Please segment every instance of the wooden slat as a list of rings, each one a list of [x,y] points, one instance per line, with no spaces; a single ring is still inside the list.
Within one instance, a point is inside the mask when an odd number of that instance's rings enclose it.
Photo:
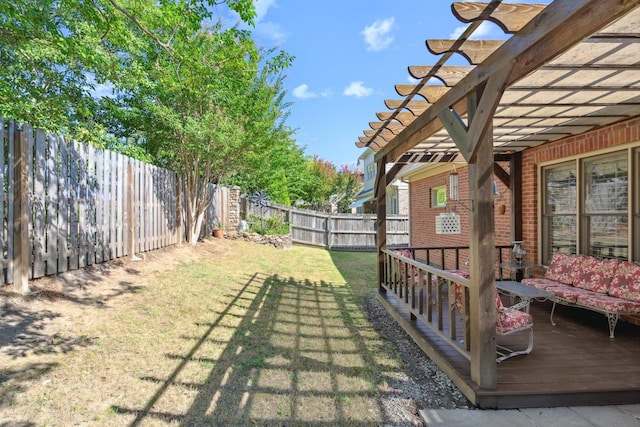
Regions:
[[[502,28],[504,32],[512,34],[523,28],[526,24],[543,10],[547,6],[544,4],[523,4],[501,3],[496,9],[492,11],[488,19]],[[488,3],[474,2],[455,2],[451,5],[454,16],[462,22],[469,23],[478,20]]]
[[[110,190],[109,199],[109,221],[108,225],[109,229],[109,259],[115,259],[117,256],[117,250],[118,238],[116,225],[118,220],[117,217],[118,200],[119,195],[118,188],[118,180],[119,166],[118,162],[119,156],[115,153],[110,153],[109,158],[109,173],[110,181],[109,186]]]
[[[96,232],[96,208],[97,200],[96,181],[95,177],[96,173],[95,148],[93,145],[85,146],[87,163],[86,164],[86,223],[86,261],[87,265],[91,265],[95,264],[96,246],[95,236]]]
[[[431,104],[429,102],[421,100],[412,100],[405,104],[403,108],[408,110],[415,115],[418,115],[425,111]],[[401,107],[401,105],[406,101],[402,100],[385,100],[384,102],[387,107],[392,110],[395,110]]]
[[[117,203],[116,236],[116,257],[126,256],[128,254],[125,246],[126,242],[125,231],[125,226],[128,222],[127,213],[128,215],[129,210],[126,204],[126,178],[127,166],[125,161],[125,157],[121,154],[117,154],[118,167],[117,172]]]
[[[0,231],[0,258],[2,269],[2,284],[7,283],[4,272],[8,264],[8,260],[6,257],[5,249],[7,244],[7,239],[8,227],[1,226]],[[7,143],[7,132],[5,129],[5,122],[4,118],[0,117],[0,132],[2,132],[2,138],[0,138],[0,167],[3,171],[7,170],[5,159],[5,147]],[[5,190],[5,172],[0,175],[0,197],[2,197],[2,203],[0,203],[0,221],[4,224],[11,224],[6,220],[5,201],[8,200]]]
[[[58,187],[59,217],[57,246],[58,250],[58,263],[57,268],[59,272],[63,272],[67,271],[69,264],[69,252],[70,231],[71,227],[70,222],[70,208],[71,204],[70,195],[70,187],[67,179],[69,176],[69,141],[62,136],[59,140],[59,166]]]
[[[408,69],[409,73],[413,78],[422,79],[431,73],[447,87],[453,87],[473,69],[473,67],[467,66],[445,66],[439,67],[436,72],[431,71],[436,67],[430,66],[409,66]]]
[[[393,119],[398,121],[402,125],[406,126],[412,122],[417,116],[412,113],[408,112],[404,112],[396,114],[393,112],[377,112],[376,115],[380,120],[389,120]]]
[[[466,40],[458,48],[454,48],[458,40],[436,39],[430,39],[426,41],[427,50],[435,55],[441,55],[449,52],[458,53],[465,57],[471,65],[478,65],[485,61],[488,57],[502,45],[505,41],[497,40]]]
[[[95,150],[95,204],[94,203],[95,211],[95,243],[94,254],[96,263],[102,263],[104,260],[104,217],[105,195],[106,192],[104,176],[104,150],[99,148]]]
[[[8,173],[7,192],[7,197],[8,201],[7,206],[7,222],[8,226],[7,243],[7,258],[8,262],[6,279],[7,283],[13,283],[14,273],[14,265],[13,261],[14,255],[14,233],[9,225],[14,223],[14,200],[15,172],[13,167],[15,160],[15,145],[16,125],[14,120],[10,120],[8,126],[8,141],[7,164]]]
[[[80,231],[78,213],[81,208],[79,198],[79,163],[80,159],[79,152],[79,144],[75,141],[70,142],[69,163],[69,225],[69,269],[73,270],[79,268],[79,258],[80,254],[79,247],[79,235]]]
[[[58,238],[60,234],[59,227],[59,201],[58,184],[59,180],[58,163],[59,142],[56,134],[49,134],[47,140],[48,150],[47,148],[48,155],[46,160],[47,188],[46,194],[48,199],[46,212],[47,222],[47,235],[46,239],[47,243],[46,256],[46,274],[51,275],[58,272],[59,244]]]
[[[101,240],[102,250],[102,257],[103,261],[110,260],[110,243],[109,239],[110,233],[110,214],[111,210],[110,198],[112,193],[110,173],[111,169],[111,153],[107,150],[103,150],[101,158],[103,174],[102,179],[102,222],[100,226],[102,230]]]
[[[447,86],[424,85],[415,93],[425,98],[427,102],[433,104],[445,94],[449,89]],[[396,92],[401,96],[407,96],[415,91],[417,86],[415,85],[400,84],[396,84],[395,87]]]
[[[47,136],[42,129],[36,129],[35,144],[35,158],[33,174],[33,191],[31,199],[33,206],[33,214],[31,235],[33,236],[33,265],[31,278],[36,278],[44,276],[45,270],[46,233],[45,232],[45,180],[44,175],[46,168],[45,154],[47,141]]]

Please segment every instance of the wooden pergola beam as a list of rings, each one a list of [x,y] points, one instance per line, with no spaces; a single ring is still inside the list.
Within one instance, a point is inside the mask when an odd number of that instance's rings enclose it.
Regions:
[[[640,0],[628,0],[624,2],[617,0],[557,0],[548,6],[521,30],[500,46],[493,54],[435,102],[433,106],[411,123],[386,146],[379,151],[376,157],[386,156],[391,162],[418,144],[428,136],[441,128],[438,117],[442,110],[453,106],[459,114],[463,114],[460,109],[455,107],[471,91],[487,80],[491,75],[508,66],[512,66],[512,71],[506,83],[509,86],[582,40],[588,37],[609,23],[637,6]]]

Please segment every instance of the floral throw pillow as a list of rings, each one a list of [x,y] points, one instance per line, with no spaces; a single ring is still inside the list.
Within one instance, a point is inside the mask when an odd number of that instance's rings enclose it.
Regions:
[[[619,262],[617,259],[611,259],[601,260],[592,256],[585,256],[576,276],[573,285],[576,287],[605,294],[608,292]]]
[[[575,278],[579,272],[581,264],[584,258],[582,255],[571,255],[557,252],[554,256],[550,265],[544,276],[545,279],[554,280],[561,283],[570,285],[573,284]]]
[[[638,302],[640,302],[640,265],[634,263],[629,261],[622,261],[619,264],[609,290],[609,295],[616,297]]]

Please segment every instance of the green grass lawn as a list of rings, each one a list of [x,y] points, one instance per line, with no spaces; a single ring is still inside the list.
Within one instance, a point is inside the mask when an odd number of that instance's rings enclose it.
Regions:
[[[392,344],[380,338],[362,310],[365,299],[375,290],[376,258],[372,253],[331,253],[323,250],[299,247],[283,250],[236,241],[212,239],[192,247],[177,248],[148,255],[142,263],[127,263],[96,276],[80,290],[72,290],[73,297],[42,302],[55,316],[40,329],[53,332],[67,341],[83,336],[83,345],[70,345],[64,351],[53,344],[46,353],[25,346],[22,358],[0,353],[0,362],[6,363],[0,379],[0,420],[47,425],[368,425],[387,421],[380,398],[387,390],[387,380],[401,366]],[[36,317],[42,306],[25,303]]]

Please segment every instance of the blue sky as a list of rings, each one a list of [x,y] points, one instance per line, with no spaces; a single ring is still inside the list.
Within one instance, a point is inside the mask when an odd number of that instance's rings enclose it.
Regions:
[[[393,88],[396,83],[405,84],[412,82],[406,68],[410,65],[434,65],[439,58],[426,51],[425,40],[456,38],[466,26],[452,16],[450,0],[413,0],[391,1],[353,0],[334,1],[259,0],[255,4],[258,15],[253,33],[259,44],[265,47],[279,47],[297,58],[287,72],[285,83],[287,94],[286,100],[293,103],[287,123],[294,130],[297,143],[304,148],[307,155],[316,155],[339,166],[345,164],[354,166],[363,150],[356,147],[355,143],[371,121],[377,121],[375,113],[379,111],[389,111],[384,104],[384,99],[400,99]],[[491,23],[481,26],[480,38],[505,38],[500,29]]]

